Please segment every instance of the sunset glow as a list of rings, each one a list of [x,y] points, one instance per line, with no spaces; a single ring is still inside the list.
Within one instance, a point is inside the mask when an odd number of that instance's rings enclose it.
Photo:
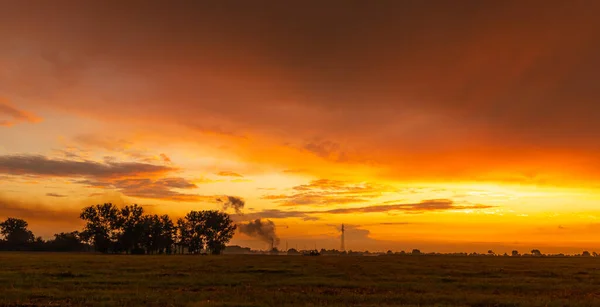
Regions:
[[[600,249],[600,88],[597,75],[600,70],[600,21],[591,6],[600,7],[600,2],[547,2],[543,4],[505,1],[485,6],[479,1],[448,2],[432,11],[425,2],[391,1],[377,9],[343,1],[307,1],[297,5],[237,3],[236,7],[200,1],[166,5],[155,2],[142,6],[126,1],[40,1],[34,7],[15,0],[0,4],[0,219],[15,217],[26,219],[34,233],[46,237],[82,226],[78,215],[82,207],[105,202],[143,205],[147,211],[180,216],[191,210],[224,209],[220,197],[237,196],[246,202],[241,214],[226,208],[237,223],[259,218],[274,221],[282,247],[314,248],[340,248],[340,224],[346,224],[346,249],[378,251],[419,249],[423,251],[508,252],[514,249],[569,253]],[[258,249],[269,248],[265,242],[237,233],[231,243]]]

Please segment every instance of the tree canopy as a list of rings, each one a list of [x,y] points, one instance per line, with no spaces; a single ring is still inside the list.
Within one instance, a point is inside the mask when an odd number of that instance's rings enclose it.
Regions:
[[[9,218],[0,224],[0,233],[5,239],[7,243],[11,245],[18,246],[33,242],[35,238],[32,232],[28,228],[28,224],[25,220],[14,218]]]
[[[79,216],[85,223],[83,230],[64,233],[55,234],[53,240],[44,241],[40,238],[36,239],[33,233],[27,228],[28,224],[24,219],[10,218],[0,224],[0,233],[5,240],[0,240],[0,249],[9,250],[42,250],[65,251],[81,251],[91,249],[103,253],[152,254],[188,253],[195,254],[205,253],[220,254],[233,236],[236,229],[235,225],[227,213],[213,210],[203,211],[191,211],[182,218],[178,219],[176,223],[167,215],[146,214],[143,207],[135,204],[120,208],[110,203],[89,206],[84,208]]]

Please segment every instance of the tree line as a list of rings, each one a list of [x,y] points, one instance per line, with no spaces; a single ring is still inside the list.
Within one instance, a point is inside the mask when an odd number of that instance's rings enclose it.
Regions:
[[[147,254],[167,254],[182,253],[198,254],[203,253],[220,254],[233,236],[236,229],[235,225],[227,213],[214,210],[192,211],[175,222],[167,215],[146,214],[140,205],[130,205],[120,208],[110,203],[85,207],[79,216],[85,223],[84,230],[55,234],[53,239],[47,241],[35,236],[28,228],[28,224],[25,220],[16,218],[8,218],[0,224],[0,250],[35,251],[95,251],[103,253]]]

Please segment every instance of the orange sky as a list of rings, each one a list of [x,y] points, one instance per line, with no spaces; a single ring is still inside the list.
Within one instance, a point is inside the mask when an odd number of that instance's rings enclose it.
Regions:
[[[109,201],[119,204],[139,203],[149,210],[179,216],[192,209],[220,209],[218,198],[228,194],[245,199],[244,214],[234,216],[239,222],[262,217],[274,221],[283,246],[339,248],[339,224],[348,224],[346,248],[375,250],[476,251],[541,248],[544,252],[579,252],[583,249],[599,249],[600,183],[600,87],[596,86],[600,69],[600,3],[589,1],[552,2],[492,1],[432,2],[388,1],[304,1],[294,4],[275,1],[236,5],[192,2],[105,1],[94,3],[75,1],[18,1],[0,5],[0,216],[26,217],[36,234],[47,236],[81,226],[76,216],[82,206]],[[238,234],[233,243],[265,249],[266,243]]]

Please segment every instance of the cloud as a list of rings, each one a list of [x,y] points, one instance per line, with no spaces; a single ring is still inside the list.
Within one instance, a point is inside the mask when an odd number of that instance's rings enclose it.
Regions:
[[[380,193],[384,192],[395,191],[395,189],[389,186],[364,182],[360,183],[356,183],[345,181],[325,179],[320,179],[312,181],[308,184],[293,187],[294,190],[303,191],[323,190],[335,192],[340,193],[345,193],[349,194],[354,193]]]
[[[230,171],[222,171],[216,174],[219,176],[232,177],[243,177],[243,176],[237,173]]]
[[[81,134],[74,137],[73,140],[78,144],[88,147],[98,148],[105,149],[111,151],[124,151],[133,144],[133,142],[122,139],[108,136],[104,136],[96,134]]]
[[[0,174],[28,176],[57,177],[72,178],[70,182],[93,188],[117,190],[126,196],[141,198],[191,202],[205,202],[216,203],[219,196],[184,193],[177,190],[189,190],[197,188],[196,184],[182,177],[171,177],[167,175],[177,170],[176,167],[137,162],[118,162],[112,157],[103,162],[56,159],[35,155],[6,155],[0,157]],[[58,194],[48,195],[58,197]]]
[[[132,197],[154,199],[193,202],[210,202],[214,203],[216,200],[216,196],[210,196],[178,192],[172,189],[195,189],[197,185],[183,178],[177,177],[168,177],[159,179],[138,178],[114,179],[104,181],[82,180],[74,181],[74,183],[82,184],[90,187],[106,189],[114,189],[122,193],[126,196]]]
[[[117,180],[111,183],[111,186],[118,190],[126,196],[143,198],[158,199],[165,199],[177,201],[198,201],[204,199],[204,197],[199,195],[182,193],[172,190],[175,189],[192,189],[197,187],[196,185],[182,178],[165,178],[156,180],[148,179],[129,179]]]
[[[386,193],[396,191],[390,186],[365,182],[359,183],[344,181],[324,179],[321,179],[312,181],[308,184],[295,186],[291,189],[297,192],[286,194],[264,195],[263,199],[271,200],[276,202],[283,206],[324,206],[365,202],[369,199],[377,198]]]
[[[314,221],[319,220],[319,218],[310,214],[309,212],[293,211],[285,211],[277,209],[267,209],[260,211],[251,213],[247,213],[242,216],[234,216],[235,219],[240,220],[266,219],[278,219],[295,218],[299,218],[305,221]]]
[[[102,163],[88,160],[82,161],[54,159],[39,155],[4,155],[0,157],[0,173],[15,175],[32,175],[43,176],[66,177],[88,176],[99,178],[115,178],[129,176],[154,176],[164,174],[175,170],[175,168],[165,166],[135,162],[106,162]]]
[[[456,205],[452,200],[444,199],[435,199],[431,200],[425,200],[419,203],[398,204],[388,205],[379,205],[351,208],[344,208],[334,209],[318,212],[313,211],[312,213],[344,214],[363,213],[373,213],[384,212],[399,211],[407,213],[421,213],[439,211],[462,210],[473,210],[494,208],[494,206],[476,204],[478,205]]]
[[[172,163],[172,161],[166,154],[162,153],[161,152],[160,156],[162,160],[166,163]]]
[[[245,201],[242,198],[234,196],[226,196],[221,198],[221,197],[216,199],[216,201],[222,203],[223,205],[223,210],[228,210],[229,208],[233,208],[237,214],[241,214],[243,209],[245,205]]]
[[[0,99],[0,122],[0,126],[11,126],[17,123],[25,122],[34,123],[40,122],[42,119],[33,114],[19,109],[9,104],[7,101]],[[7,117],[10,119],[2,119],[1,117]]]
[[[322,158],[338,162],[346,162],[348,159],[347,155],[341,148],[340,144],[330,141],[315,141],[304,144],[303,149],[304,149]]]
[[[368,213],[384,213],[397,211],[410,214],[420,214],[428,212],[463,210],[477,210],[493,208],[495,206],[481,205],[456,205],[452,200],[440,199],[435,199],[431,200],[427,200],[417,203],[396,204],[390,205],[388,204],[349,208],[340,208],[318,211],[320,210],[290,210],[268,209],[255,212],[235,217],[239,219],[270,218],[274,219],[299,218],[307,221],[314,220],[320,220],[319,215],[330,214],[345,214]],[[364,224],[367,225],[377,225],[396,226],[414,224],[409,222],[380,222],[373,224]]]
[[[442,1],[435,4],[392,1],[376,5],[362,2],[330,1],[326,5],[310,2],[288,6],[276,3],[232,9],[229,3],[209,4],[197,0],[174,6],[163,4],[141,6],[132,11],[123,3],[43,3],[31,8],[19,1],[3,6],[0,61],[7,64],[0,74],[0,95],[22,98],[37,106],[110,122],[115,130],[121,128],[120,121],[152,126],[163,135],[174,135],[165,127],[182,126],[195,138],[194,128],[248,134],[257,146],[239,154],[246,158],[281,164],[281,169],[296,166],[298,162],[267,154],[270,149],[285,143],[305,148],[307,161],[315,155],[327,157],[352,153],[381,167],[379,174],[403,180],[418,179],[470,179],[493,180],[504,177],[503,172],[525,173],[535,168],[548,175],[555,171],[576,179],[581,172],[598,179],[600,165],[597,146],[600,124],[598,120],[600,92],[593,80],[600,66],[596,11],[598,2],[569,6],[557,0],[541,7],[537,3],[504,2],[489,10],[473,1],[458,4]],[[302,166],[317,172],[319,165]],[[574,166],[573,171],[556,165]]]
[[[377,225],[392,226],[412,225],[416,223],[408,222],[379,222],[381,223],[377,223]]]
[[[58,198],[67,197],[67,195],[65,195],[54,193],[46,193],[46,196],[50,197],[54,197]]]

